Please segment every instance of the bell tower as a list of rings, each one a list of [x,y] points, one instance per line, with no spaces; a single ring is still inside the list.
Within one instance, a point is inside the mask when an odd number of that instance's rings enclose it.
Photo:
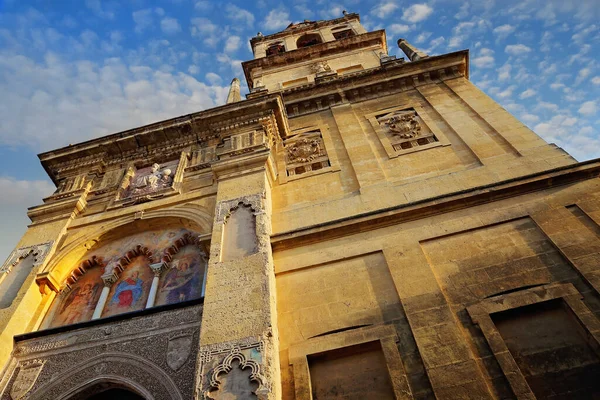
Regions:
[[[361,24],[358,14],[344,12],[344,17],[323,21],[305,21],[298,23],[292,23],[283,31],[265,36],[260,33],[250,40],[255,59],[243,63],[244,70],[249,87],[252,93],[266,90],[270,93],[301,86],[380,66],[380,55],[387,55],[386,35],[384,30],[367,32]]]

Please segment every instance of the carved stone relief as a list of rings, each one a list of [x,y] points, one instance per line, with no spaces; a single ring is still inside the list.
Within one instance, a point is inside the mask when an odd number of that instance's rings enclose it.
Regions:
[[[10,396],[12,400],[20,400],[29,392],[34,385],[44,366],[45,360],[36,360],[27,361],[20,365],[19,371],[10,391]]]
[[[331,67],[329,66],[327,61],[319,61],[311,66],[312,73],[319,74],[331,72],[332,72]]]
[[[33,268],[40,266],[46,258],[53,242],[44,243],[32,246],[19,248],[13,251],[9,257],[0,269],[0,309],[9,307],[27,278],[31,272]]]
[[[80,398],[79,393],[96,384],[108,383],[115,384],[120,382],[124,385],[135,389],[146,398],[183,400],[193,398],[194,389],[195,361],[198,348],[200,323],[202,316],[202,305],[197,304],[102,324],[78,328],[24,340],[17,340],[12,356],[11,369],[7,370],[5,376],[9,377],[5,390],[0,396],[0,400],[16,400],[22,398],[33,400]]]
[[[181,179],[183,171],[179,171],[181,159],[168,161],[164,163],[155,163],[149,166],[139,168],[131,167],[125,174],[122,181],[118,197],[119,203],[138,203],[155,199],[173,191],[173,185]]]
[[[407,109],[405,110],[396,111],[377,117],[380,126],[396,151],[406,150],[418,146],[429,144],[438,140],[425,124],[414,109]]]
[[[315,170],[321,169],[329,166],[329,160],[320,131],[317,130],[300,134],[284,141],[286,169],[288,176],[296,175]]]
[[[236,342],[217,344],[203,347],[199,356],[201,378],[199,378],[200,386],[198,395],[199,399],[211,399],[215,400],[226,399],[266,399],[272,390],[264,370],[266,345],[267,341],[262,338],[249,337]]]
[[[191,334],[180,334],[169,338],[168,346],[167,351],[167,363],[170,368],[175,371],[179,370],[187,360],[190,355],[192,347],[192,342],[193,338]]]

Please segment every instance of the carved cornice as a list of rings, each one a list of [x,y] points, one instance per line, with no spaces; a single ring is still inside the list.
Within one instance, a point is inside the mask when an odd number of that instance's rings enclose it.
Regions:
[[[293,29],[288,29],[289,27],[282,31],[269,35],[259,36],[253,37],[250,41],[251,45],[254,46],[258,43],[265,41],[269,41],[278,39],[287,36],[291,34],[296,34],[311,31],[327,26],[337,25],[337,24],[347,22],[354,20],[360,22],[360,18],[359,14],[355,13],[349,13],[344,16],[336,19],[318,21]]]
[[[282,92],[285,100],[287,115],[293,117],[319,111],[342,103],[363,101],[380,97],[384,95],[400,93],[411,90],[419,86],[462,76],[468,78],[468,51],[466,50],[435,57],[431,57],[410,63],[399,62],[385,65],[381,67],[348,74],[316,84],[313,83],[288,89]]]
[[[144,159],[147,160],[177,154],[196,146],[204,147],[220,143],[227,137],[254,126],[262,127],[266,124],[277,124],[269,129],[278,132],[287,132],[288,128],[283,104],[279,95],[274,94],[255,99],[242,101],[126,131],[40,154],[39,157],[50,178],[58,185],[61,178],[92,170],[103,171],[107,166]]]

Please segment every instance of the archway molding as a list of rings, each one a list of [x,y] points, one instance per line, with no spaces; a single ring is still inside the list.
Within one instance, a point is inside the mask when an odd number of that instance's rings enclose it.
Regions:
[[[76,267],[69,262],[65,262],[74,252],[83,255],[101,241],[103,237],[118,229],[141,220],[163,219],[175,219],[179,218],[187,221],[191,224],[199,227],[200,234],[212,232],[213,216],[205,207],[193,204],[186,205],[172,208],[149,211],[144,211],[141,219],[133,213],[128,214],[102,224],[97,228],[79,236],[71,243],[56,252],[52,258],[38,275],[36,280],[40,286],[40,292],[46,293],[45,286],[49,283],[52,288],[57,291]]]
[[[67,400],[93,385],[107,381],[132,389],[137,393],[151,400],[183,400],[181,393],[174,382],[168,374],[155,364],[144,358],[133,354],[123,353],[104,353],[89,359],[62,372],[60,377],[45,384],[30,395],[29,400],[41,400],[48,399]]]

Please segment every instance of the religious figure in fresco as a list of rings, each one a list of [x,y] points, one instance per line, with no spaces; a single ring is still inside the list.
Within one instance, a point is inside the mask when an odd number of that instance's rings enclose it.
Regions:
[[[143,281],[139,277],[139,272],[135,271],[129,276],[118,284],[114,294],[111,300],[111,303],[116,304],[120,308],[129,308],[141,298],[143,293]]]
[[[180,302],[197,298],[197,294],[201,280],[199,273],[198,262],[197,257],[191,260],[184,258],[179,260],[175,260],[171,269],[165,278],[165,282],[161,290],[162,291],[168,291],[166,298],[166,302],[169,304]]]
[[[60,308],[59,315],[62,319],[62,324],[65,325],[76,323],[82,321],[85,316],[94,305],[98,292],[100,289],[100,283],[88,283],[74,288]]]

